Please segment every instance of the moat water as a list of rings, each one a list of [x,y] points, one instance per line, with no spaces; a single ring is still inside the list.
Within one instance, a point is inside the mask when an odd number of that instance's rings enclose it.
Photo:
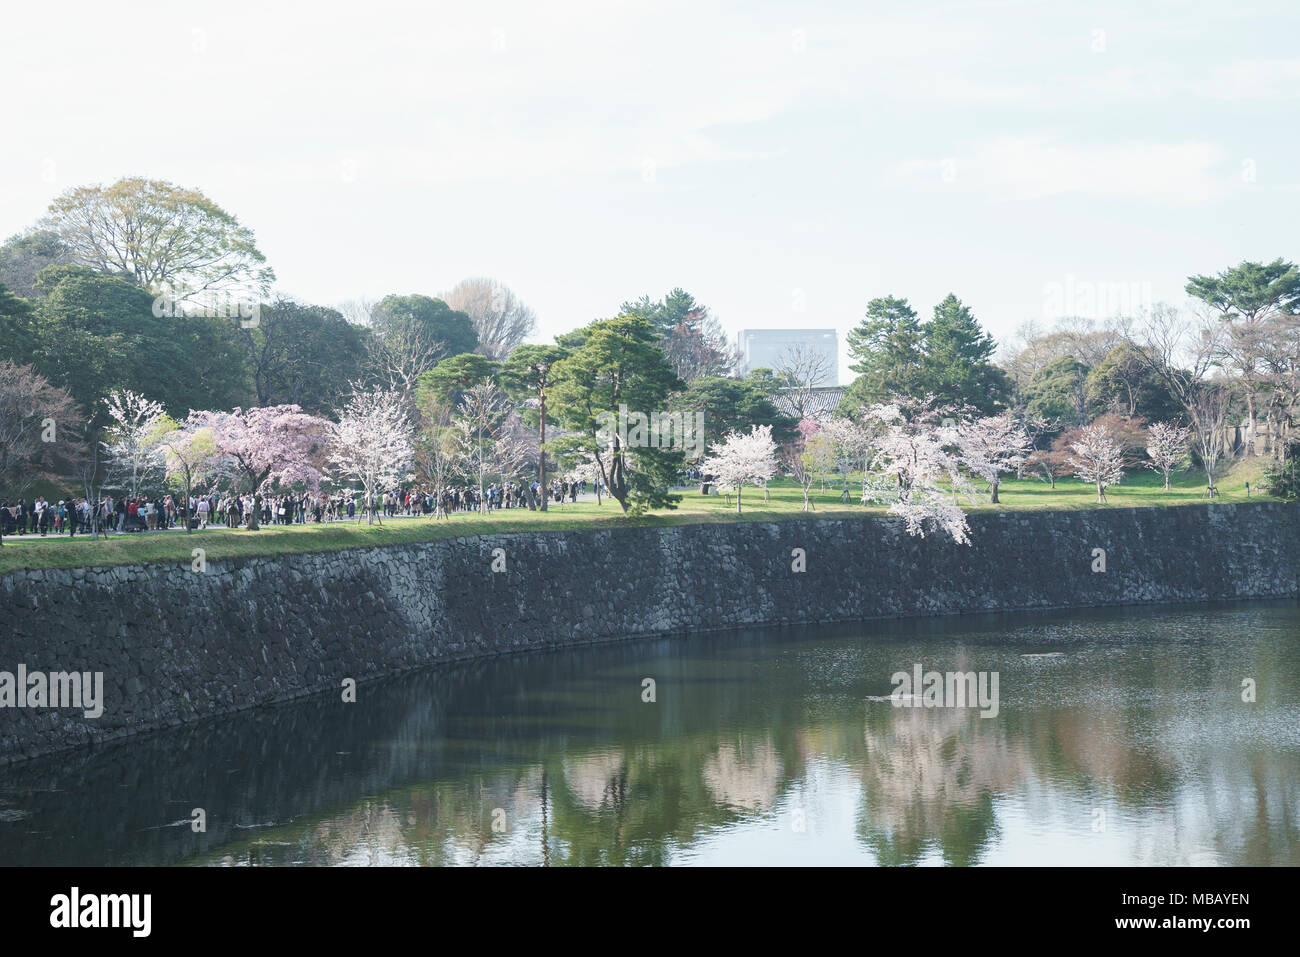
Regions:
[[[381,865],[811,865],[1300,864],[1300,602],[1272,602],[958,617],[631,642],[468,663],[359,686],[355,704],[330,695],[0,770],[0,864]],[[925,670],[997,674],[997,715],[972,707],[895,707],[893,674]],[[196,808],[207,829],[195,832]]]

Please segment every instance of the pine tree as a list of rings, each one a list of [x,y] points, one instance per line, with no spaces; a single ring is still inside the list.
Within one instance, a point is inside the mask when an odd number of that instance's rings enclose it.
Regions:
[[[923,376],[925,390],[933,394],[940,404],[969,405],[986,414],[991,414],[1002,404],[1007,392],[1006,375],[990,361],[997,347],[994,339],[983,330],[970,309],[950,292],[947,297],[935,307],[932,320],[923,327],[924,343]]]
[[[844,398],[849,408],[886,401],[893,395],[917,396],[923,387],[924,334],[916,313],[906,299],[889,296],[871,300],[868,304],[865,319],[847,336],[850,353],[856,361],[849,367],[860,375]]]

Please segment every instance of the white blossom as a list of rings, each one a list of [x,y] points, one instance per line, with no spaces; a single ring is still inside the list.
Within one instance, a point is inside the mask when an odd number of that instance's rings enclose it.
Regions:
[[[1151,461],[1146,466],[1162,474],[1164,479],[1164,489],[1168,490],[1170,486],[1170,473],[1182,463],[1188,453],[1192,430],[1171,422],[1156,422],[1148,428],[1146,452]]]
[[[1124,476],[1125,450],[1120,436],[1104,423],[1095,422],[1081,430],[1079,441],[1070,444],[1069,464],[1079,478],[1096,486],[1099,504],[1105,503],[1105,489],[1110,485],[1119,483]]]
[[[106,438],[102,445],[113,487],[125,488],[132,499],[137,496],[142,484],[160,473],[162,465],[157,442],[163,429],[165,410],[161,404],[129,390],[113,390],[104,400],[105,408],[112,422],[107,429]]]
[[[729,432],[720,444],[714,446],[711,454],[703,460],[700,466],[702,472],[713,476],[720,487],[735,488],[737,496],[736,505],[738,514],[741,510],[741,488],[746,484],[763,485],[773,477],[777,468],[777,447],[771,436],[771,425],[756,426],[747,433]]]
[[[864,476],[863,491],[861,501],[869,501],[867,474],[877,451],[876,440],[879,423],[868,416],[865,422],[842,416],[831,418],[821,424],[821,430],[818,434],[830,443],[836,467],[841,473],[844,483],[841,501],[848,501],[848,474],[854,470],[861,470]]]
[[[969,530],[964,511],[949,498],[962,484],[958,457],[948,449],[957,441],[956,425],[936,424],[933,419],[937,411],[918,404],[909,419],[898,404],[881,404],[870,408],[866,415],[883,427],[876,437],[873,469],[881,480],[871,484],[868,496],[877,501],[893,500],[888,513],[904,518],[909,535],[924,537],[928,531],[937,530],[948,535],[958,544],[969,544]]]
[[[1019,471],[1033,449],[1030,437],[1012,414],[1004,413],[958,424],[957,429],[957,441],[961,462],[965,467],[989,483],[992,502],[997,503],[1001,474]]]
[[[375,506],[378,493],[397,486],[409,477],[414,457],[415,432],[407,414],[404,396],[398,389],[376,389],[356,392],[342,411],[339,422],[328,424],[330,453],[327,460],[337,473],[361,483],[371,523],[379,510]]]

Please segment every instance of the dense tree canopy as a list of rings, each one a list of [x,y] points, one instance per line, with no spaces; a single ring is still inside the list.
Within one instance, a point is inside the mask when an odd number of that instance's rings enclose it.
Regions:
[[[376,305],[372,315],[372,329],[379,338],[389,339],[400,335],[409,328],[418,328],[441,345],[444,357],[475,351],[479,344],[478,336],[468,315],[453,309],[443,300],[420,294],[386,296]]]
[[[40,294],[36,281],[37,274],[48,265],[71,264],[71,254],[57,234],[48,230],[32,229],[12,237],[0,245],[0,285],[6,286],[14,295],[29,299],[37,298]]]
[[[446,359],[420,377],[417,392],[421,404],[426,404],[430,401],[444,405],[454,405],[462,393],[474,385],[496,377],[500,369],[500,364],[485,356],[470,351]]]
[[[924,334],[916,312],[905,299],[889,296],[871,300],[868,304],[865,319],[848,336],[849,353],[855,360],[849,367],[859,375],[851,387],[852,400],[858,404],[883,402],[893,395],[920,397],[925,393],[924,372]]]
[[[641,318],[652,326],[662,338],[662,347],[677,375],[687,383],[704,376],[727,376],[738,366],[739,354],[729,343],[721,325],[708,309],[683,289],[676,287],[661,300],[653,301],[646,295],[633,302],[624,302],[621,314]]]
[[[1138,350],[1130,342],[1123,342],[1110,351],[1103,360],[1088,372],[1085,385],[1091,413],[1098,415],[1110,412],[1131,418],[1140,415],[1151,421],[1166,421],[1182,416],[1181,406],[1165,384],[1142,359]]]
[[[558,379],[554,402],[557,416],[572,435],[555,444],[572,454],[580,447],[592,456],[606,488],[623,509],[671,508],[679,498],[668,492],[683,458],[681,451],[641,445],[629,449],[618,434],[607,437],[609,423],[628,412],[650,415],[666,410],[670,394],[684,387],[660,346],[661,336],[648,321],[633,315],[621,315],[612,319],[600,320],[586,327],[584,344],[556,367]]]
[[[106,395],[122,390],[145,397],[177,422],[246,408],[230,434],[250,432],[265,408],[289,409],[315,424],[341,415],[350,395],[384,393],[406,418],[423,418],[424,432],[412,446],[426,477],[454,477],[467,396],[492,394],[492,427],[463,430],[476,459],[476,479],[520,475],[525,462],[545,485],[548,457],[574,474],[598,478],[626,511],[672,506],[685,457],[757,428],[783,447],[784,461],[813,462],[820,446],[853,447],[836,469],[867,467],[856,438],[864,422],[910,435],[913,407],[984,422],[961,433],[967,464],[995,487],[1007,465],[990,449],[972,466],[976,437],[1022,435],[1042,453],[1032,464],[1054,481],[1083,431],[1102,419],[1135,430],[1143,420],[1190,431],[1190,449],[1212,477],[1215,455],[1232,454],[1243,412],[1252,426],[1238,451],[1254,452],[1257,421],[1275,458],[1293,446],[1300,405],[1300,269],[1288,261],[1244,262],[1213,275],[1190,276],[1185,290],[1210,308],[1211,319],[1191,323],[1175,308],[1160,303],[1142,315],[1103,320],[1067,317],[1045,332],[1029,323],[1001,366],[993,362],[996,345],[967,304],[949,292],[924,322],[906,298],[875,297],[847,339],[856,378],[832,420],[815,413],[833,393],[815,387],[830,360],[819,352],[794,348],[743,378],[735,375],[738,356],[717,319],[685,289],[626,302],[619,314],[555,336],[554,345],[525,343],[537,317],[497,279],[462,280],[443,299],[417,293],[354,301],[337,310],[269,293],[272,274],[247,227],[198,191],[134,176],[111,185],[74,188],[55,198],[44,221],[0,244],[0,354],[12,383],[58,401],[62,417],[90,425],[87,448],[96,449]],[[159,309],[160,294],[210,296],[231,291],[252,296],[255,315]],[[663,423],[694,426],[700,414],[704,434],[669,445]],[[937,457],[955,454],[938,433],[928,438]],[[777,394],[805,420],[798,424],[773,404]],[[659,423],[641,430],[623,416]],[[823,441],[809,445],[800,438],[820,432]]]
[[[710,447],[731,432],[745,432],[752,424],[771,428],[771,438],[780,444],[793,441],[797,435],[797,420],[781,414],[772,402],[767,380],[760,378],[735,379],[722,377],[703,377],[695,380],[673,399],[673,407],[681,411],[702,413],[705,432],[705,443]]]
[[[1030,414],[1068,425],[1080,425],[1088,420],[1088,399],[1087,378],[1090,370],[1084,364],[1068,356],[1061,356],[1037,372],[1025,392],[1026,406]]]
[[[365,362],[364,338],[369,331],[348,323],[337,310],[282,298],[261,307],[258,323],[239,330],[256,404],[260,406],[283,404],[299,405],[308,413],[319,414],[336,407],[351,383],[362,378]]]
[[[200,191],[141,177],[127,177],[106,187],[98,185],[75,187],[55,198],[42,225],[59,237],[74,262],[110,275],[122,276],[156,295],[171,293],[178,299],[199,302],[215,293],[229,293],[258,299],[276,278],[255,243],[253,232]]]
[[[1003,405],[1009,392],[1006,374],[991,361],[997,347],[994,339],[983,330],[969,308],[951,293],[934,308],[933,319],[924,326],[924,387],[942,404],[968,405],[985,414],[991,414]]]
[[[865,319],[848,334],[849,351],[856,361],[850,367],[859,374],[845,396],[845,411],[858,410],[898,395],[920,400],[930,396],[942,404],[969,406],[987,414],[1003,407],[1009,395],[1008,375],[991,361],[997,344],[980,326],[970,309],[951,293],[934,308],[932,320],[923,324],[907,300],[891,296],[873,299],[868,305]]]
[[[49,266],[37,280],[45,295],[25,317],[19,317],[5,354],[31,364],[52,383],[67,389],[82,408],[89,411],[114,388],[126,388],[147,393],[174,411],[239,400],[243,368],[234,340],[231,320],[199,318],[172,319],[154,316],[152,295],[126,279],[75,266]]]

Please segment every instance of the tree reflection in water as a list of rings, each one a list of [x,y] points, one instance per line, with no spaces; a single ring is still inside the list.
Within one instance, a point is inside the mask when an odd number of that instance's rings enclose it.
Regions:
[[[640,642],[464,664],[360,687],[357,704],[317,699],[7,768],[0,788],[0,861],[27,864],[600,864],[604,865],[852,860],[881,864],[1019,862],[1297,864],[1300,850],[1294,809],[1300,800],[1299,609],[1292,603],[973,617]],[[918,662],[939,670],[999,671],[1001,712],[991,720],[972,710],[901,708],[868,698],[889,694],[891,674]],[[1260,701],[1245,705],[1237,692],[1242,674],[1259,678]],[[639,681],[648,674],[658,681],[658,703],[642,703]],[[206,809],[208,832],[194,835],[188,824],[195,807]],[[809,816],[806,833],[788,823],[796,807]],[[1096,808],[1106,813],[1105,831],[1093,830]]]

